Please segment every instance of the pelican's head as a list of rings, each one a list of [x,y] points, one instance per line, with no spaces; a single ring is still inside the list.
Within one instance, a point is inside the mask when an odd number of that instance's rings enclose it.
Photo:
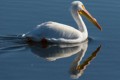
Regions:
[[[95,18],[87,11],[85,7],[81,1],[73,1],[72,4],[72,8],[79,13],[79,14],[84,16],[91,22],[99,29],[102,30],[101,26],[100,26]]]

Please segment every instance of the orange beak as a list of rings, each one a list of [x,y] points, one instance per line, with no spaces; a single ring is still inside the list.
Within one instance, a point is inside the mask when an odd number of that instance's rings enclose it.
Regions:
[[[78,11],[79,14],[83,15],[91,22],[100,30],[102,31],[102,29],[100,25],[98,24],[97,20],[93,17],[92,16],[85,8],[83,5],[83,10]]]

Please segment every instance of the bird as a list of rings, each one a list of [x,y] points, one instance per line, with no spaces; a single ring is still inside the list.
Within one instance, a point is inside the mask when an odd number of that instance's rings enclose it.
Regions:
[[[26,39],[27,42],[40,42],[44,44],[49,43],[47,42],[56,43],[80,43],[84,41],[88,38],[88,33],[87,28],[82,18],[82,16],[84,16],[91,22],[100,30],[102,30],[102,28],[97,21],[87,10],[81,1],[73,1],[71,4],[71,8],[70,8],[71,10],[70,11],[73,18],[77,24],[78,28],[77,29],[71,26],[56,22],[52,21],[45,22],[38,25],[31,31],[24,34],[22,34],[22,38]]]

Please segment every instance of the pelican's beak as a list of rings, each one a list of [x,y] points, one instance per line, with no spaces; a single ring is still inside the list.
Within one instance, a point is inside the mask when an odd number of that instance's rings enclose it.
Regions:
[[[91,22],[100,30],[102,31],[102,29],[100,25],[98,24],[97,20],[93,17],[92,16],[85,8],[83,5],[83,10],[78,11],[79,14],[83,15]]]

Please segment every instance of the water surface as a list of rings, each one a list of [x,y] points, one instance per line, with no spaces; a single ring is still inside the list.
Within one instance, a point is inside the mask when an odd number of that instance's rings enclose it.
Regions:
[[[119,12],[120,5],[120,1],[110,0],[82,0],[82,1],[90,13],[98,20],[101,25],[103,29],[102,33],[98,30],[90,23],[85,19],[84,19],[88,29],[89,33],[89,37],[90,37],[88,46],[82,60],[81,64],[88,58],[92,55],[92,51],[93,53],[101,44],[101,48],[96,57],[90,61],[90,64],[86,66],[86,68],[83,73],[78,79],[78,80],[82,79],[97,80],[95,79],[100,80],[104,79],[111,80],[116,79],[114,80],[119,80],[120,76],[120,59],[119,61],[120,53],[119,55],[120,49],[120,36],[119,38],[120,32],[120,26],[119,28],[120,22],[119,21],[120,15],[119,17],[120,11]],[[59,47],[55,47],[56,49],[56,53],[60,52],[61,51],[68,51],[68,54],[66,54],[66,57],[61,56],[57,54],[57,59],[46,59],[45,55],[44,54],[41,56],[37,54],[34,53],[36,53],[34,49],[25,45],[21,44],[12,43],[8,41],[7,42],[4,40],[0,40],[0,48],[2,49],[0,52],[0,79],[3,80],[35,80],[63,80],[61,79],[72,80],[70,71],[71,65],[75,60],[77,56],[79,57],[78,53],[77,52],[73,51],[78,49],[78,52],[80,51],[79,46],[78,46],[67,48],[60,50]],[[31,30],[37,25],[43,22],[48,21],[54,21],[62,23],[73,26],[76,28],[76,24],[72,18],[70,12],[70,5],[73,0],[58,0],[60,1],[52,0],[33,0],[35,1],[29,0],[1,0],[0,3],[0,35],[19,35],[27,32]],[[40,49],[42,48],[38,48],[38,50]],[[51,56],[51,54],[48,55]]]

